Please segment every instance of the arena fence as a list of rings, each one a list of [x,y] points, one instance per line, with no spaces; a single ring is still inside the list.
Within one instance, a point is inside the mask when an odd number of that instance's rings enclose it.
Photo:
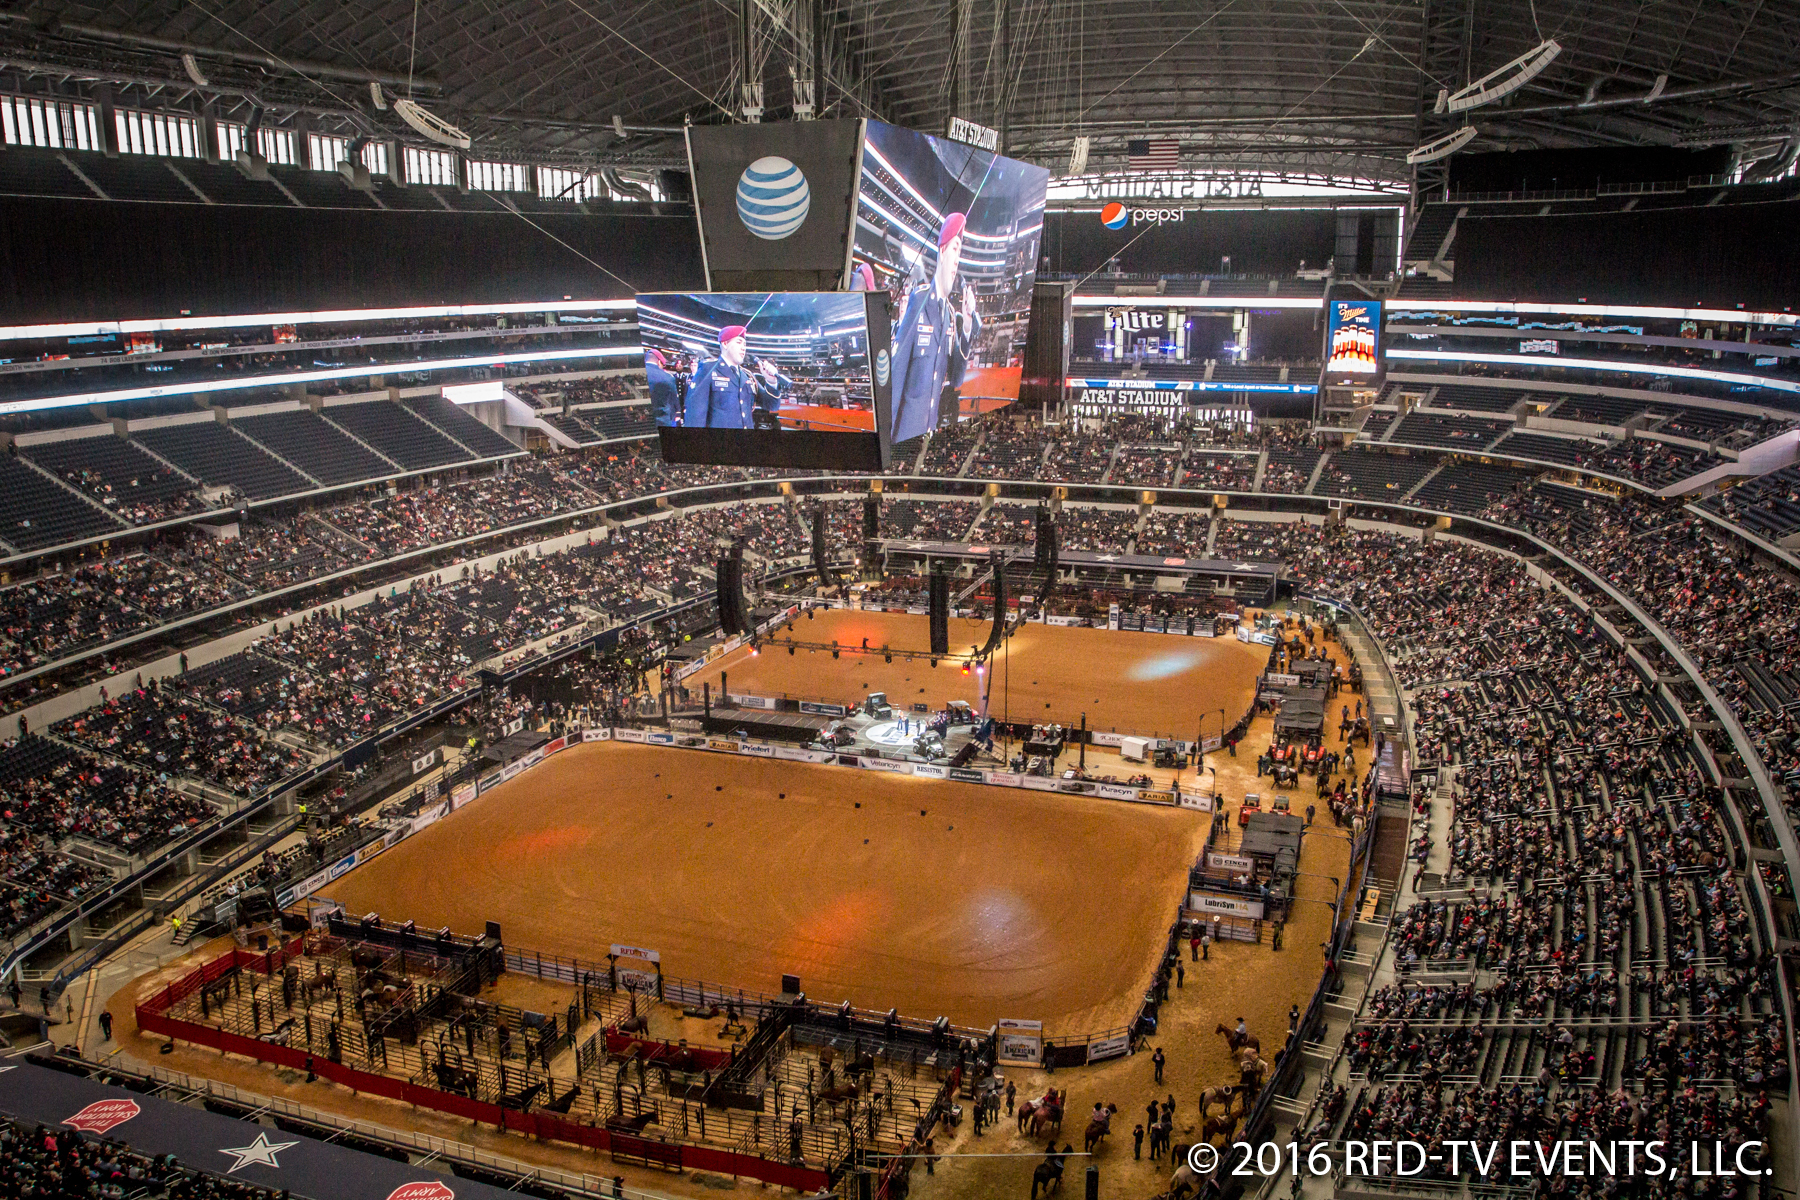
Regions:
[[[271,1040],[271,1036],[254,1036],[169,1015],[179,1003],[243,970],[273,979],[302,951],[302,939],[297,938],[265,952],[234,950],[189,972],[136,1007],[139,1029],[295,1070],[304,1070],[357,1092],[372,1094],[536,1137],[612,1153],[619,1158],[668,1165],[671,1150],[679,1167],[752,1178],[801,1191],[818,1191],[830,1184],[831,1172],[740,1151],[704,1145],[671,1145],[572,1120],[553,1112],[518,1110],[358,1068]]]

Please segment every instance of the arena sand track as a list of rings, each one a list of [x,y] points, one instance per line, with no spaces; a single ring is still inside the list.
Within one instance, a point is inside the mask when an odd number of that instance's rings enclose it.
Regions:
[[[1203,720],[1206,735],[1217,734],[1221,707],[1234,723],[1252,703],[1255,680],[1268,658],[1268,646],[1240,643],[1233,637],[1215,639],[1027,624],[1020,627],[995,660],[990,712],[1014,720],[1078,725],[1085,710],[1091,729],[1192,738]],[[883,646],[923,651],[930,647],[927,616],[827,609],[778,629],[756,657],[742,649],[689,678],[685,684],[696,693],[704,680],[717,692],[724,669],[731,692],[851,703],[871,691],[885,691],[897,707],[923,702],[936,711],[953,698],[980,705],[979,680],[948,661],[933,669],[925,659],[884,662],[881,653],[860,653],[864,637],[876,652]],[[958,654],[987,641],[990,622],[951,620],[948,646]],[[781,641],[791,636],[797,642],[830,643],[859,648],[833,659],[830,652],[799,649],[790,656]]]
[[[810,997],[987,1027],[1000,1016],[1042,1019],[1051,1033],[1080,1033],[1124,1024],[1138,1005],[1209,819],[1194,811],[667,748],[594,743],[570,749],[485,795],[324,889],[350,911],[474,932],[497,920],[509,945],[602,962],[610,942],[657,949],[668,974],[774,993],[784,972],[797,974]]]

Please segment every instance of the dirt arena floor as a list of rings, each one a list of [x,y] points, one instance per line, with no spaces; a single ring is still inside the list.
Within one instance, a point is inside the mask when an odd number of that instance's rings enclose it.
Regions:
[[[498,920],[509,945],[598,961],[615,941],[658,950],[668,974],[777,993],[782,972],[798,975],[808,996],[985,1027],[1001,1016],[1039,1018],[1052,1030],[1078,1033],[1124,1025],[1135,1010],[1208,821],[1191,811],[664,748],[596,743],[569,750],[489,793],[324,889],[350,911],[471,931]]]
[[[1205,735],[1218,733],[1221,707],[1234,723],[1251,704],[1256,679],[1267,660],[1268,648],[1239,641],[1025,624],[994,657],[990,713],[1012,721],[1051,721],[1077,727],[1084,711],[1091,729],[1191,739],[1204,721]],[[723,670],[733,693],[857,703],[869,691],[884,691],[897,707],[923,702],[936,711],[955,698],[980,706],[980,679],[952,664],[899,659],[888,665],[880,653],[861,654],[863,638],[877,651],[884,646],[924,651],[930,646],[927,616],[826,609],[775,632],[776,643],[754,657],[743,649],[689,678],[686,685],[697,692],[703,680],[717,691]],[[948,639],[952,652],[964,654],[987,640],[990,622],[952,620]],[[798,642],[831,643],[858,648],[833,660],[829,651],[798,650],[791,657],[778,643],[789,636]]]
[[[498,789],[326,889],[344,897],[373,897],[351,910],[386,909],[378,900],[429,903],[445,914],[464,904],[476,923],[496,916],[486,901],[462,897],[498,880],[509,907],[500,914],[509,942],[592,957],[614,938],[650,945],[604,907],[598,893],[613,886],[591,879],[586,886],[595,894],[579,911],[561,905],[566,867],[559,861],[537,861],[530,869],[537,888],[504,878],[522,858],[567,859],[556,848],[590,839],[598,846],[628,845],[635,853],[657,827],[694,831],[722,818],[699,813],[710,795],[719,812],[757,807],[735,799],[742,769],[765,764],[720,758],[717,782],[692,777],[684,791],[671,785],[679,765],[630,767],[627,753],[711,765],[714,759],[696,752],[596,745],[559,756],[506,788]],[[851,827],[853,855],[866,835],[876,854],[875,828],[892,827],[896,843],[916,838],[908,863],[919,863],[950,846],[968,870],[944,873],[960,882],[979,872],[985,882],[1014,878],[1008,865],[1024,857],[1000,839],[1015,829],[1061,832],[1061,839],[1030,842],[1030,855],[1050,855],[1028,873],[1032,895],[1050,892],[1073,913],[1076,929],[1101,930],[1106,951],[1082,969],[1135,1001],[1174,899],[1156,901],[1149,927],[1126,926],[1130,895],[1179,889],[1179,867],[1144,869],[1135,864],[1120,874],[1110,850],[1103,865],[1067,849],[1145,822],[1131,847],[1178,865],[1205,834],[1205,818],[1139,806],[1074,797],[859,775],[840,768],[787,765],[774,795],[785,789],[801,816],[833,808],[849,810],[842,823],[867,822],[868,831]],[[1150,1098],[1174,1097],[1176,1142],[1192,1140],[1198,1129],[1196,1096],[1203,1087],[1235,1081],[1235,1071],[1215,1027],[1244,1017],[1270,1057],[1283,1043],[1289,1004],[1304,1006],[1318,980],[1331,913],[1327,904],[1349,858],[1345,834],[1323,812],[1304,840],[1297,903],[1287,925],[1284,949],[1228,942],[1212,947],[1208,962],[1185,962],[1183,985],[1162,1009],[1160,1028],[1137,1054],[1093,1067],[1046,1073],[1014,1067],[1004,1070],[1022,1097],[1040,1095],[1049,1085],[1067,1089],[1071,1113],[1083,1113],[1098,1101],[1119,1105],[1114,1134],[1097,1153],[1103,1200],[1143,1200],[1166,1187],[1171,1165],[1133,1157],[1130,1133]],[[302,1075],[183,1044],[159,1054],[161,1038],[137,1033],[131,1005],[227,947],[217,940],[136,979],[108,999],[118,1037],[111,1049],[133,1065],[151,1064],[231,1082],[260,1094],[281,1096],[357,1118],[464,1141],[483,1150],[564,1170],[625,1175],[628,1188],[697,1200],[725,1191],[767,1196],[775,1190],[750,1182],[692,1172],[676,1176],[615,1164],[590,1152],[504,1133],[439,1114],[349,1092],[321,1080],[306,1084]],[[932,1176],[915,1171],[913,1193],[917,1200],[952,1200],[1025,1193],[1044,1141],[1019,1134],[1010,1120],[978,1139],[967,1120],[956,1131],[939,1130],[933,1148],[943,1157]],[[680,882],[653,886],[661,906],[649,918],[679,932],[698,957],[690,967],[687,950],[665,942],[671,972],[730,978],[705,966],[719,953],[747,954],[709,926],[737,900],[771,877],[760,865],[742,883],[731,874],[708,876],[686,864],[661,869]],[[1268,781],[1255,775],[1255,757],[1270,743],[1271,721],[1257,718],[1237,756],[1209,754],[1233,827],[1240,798],[1247,791],[1268,792]],[[598,801],[593,786],[561,788],[589,796],[586,803],[538,785],[573,767],[582,778],[606,772],[607,794],[640,797],[634,813],[618,800]],[[652,1013],[652,1036],[708,1040],[708,1029],[670,1008]],[[508,977],[499,985],[509,1002],[559,1007],[557,995],[537,995],[544,983]],[[1000,960],[971,967],[973,985],[1005,993],[1008,967]],[[696,861],[724,862],[742,872],[742,838],[722,853],[699,838]],[[887,962],[872,950],[856,969],[899,978],[917,967]],[[1072,1157],[1065,1194],[1079,1195],[1086,1158]],[[922,874],[903,894],[907,908],[945,908],[923,903]],[[1090,826],[1079,818],[1083,812],[1123,816],[1126,826]],[[772,968],[753,954],[743,960],[752,987]],[[955,834],[984,829],[987,846],[954,847]],[[624,875],[637,882],[656,873],[626,855]],[[1149,1054],[1158,1047],[1168,1056],[1164,1080],[1155,1080]],[[407,867],[403,851],[429,848],[431,862]],[[459,889],[451,864],[474,862]],[[1079,1144],[1081,1131],[1072,1121],[1059,1141]],[[1312,788],[1292,792],[1297,809],[1312,801]],[[949,891],[966,906],[967,883],[957,882]],[[922,806],[930,815],[913,828],[909,816]],[[530,922],[548,931],[542,939],[525,936]],[[756,898],[760,911],[782,907],[771,899]],[[1325,743],[1342,750],[1332,723]],[[971,940],[966,912],[952,911]],[[670,793],[679,791],[688,799],[672,810]],[[941,816],[943,837],[925,831]],[[856,906],[839,901],[839,912],[852,917]],[[1133,944],[1144,944],[1151,954],[1134,957]],[[412,876],[418,891],[408,894],[405,876]],[[752,863],[775,857],[758,849]],[[759,922],[742,921],[738,927],[763,928]],[[826,995],[808,979],[809,992]]]

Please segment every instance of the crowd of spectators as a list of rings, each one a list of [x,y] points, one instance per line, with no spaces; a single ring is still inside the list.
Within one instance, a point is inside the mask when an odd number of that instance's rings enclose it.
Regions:
[[[284,1200],[288,1193],[182,1166],[173,1155],[151,1156],[114,1140],[92,1137],[68,1128],[55,1129],[0,1117],[0,1180],[5,1180],[6,1196],[27,1200],[143,1197],[147,1200]]]
[[[1210,510],[1164,508],[1159,506],[1147,516],[1136,540],[1137,553],[1152,555],[1198,556],[1204,553],[1212,521]]]

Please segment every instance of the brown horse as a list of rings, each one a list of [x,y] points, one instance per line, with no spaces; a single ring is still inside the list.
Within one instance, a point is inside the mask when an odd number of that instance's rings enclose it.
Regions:
[[[1233,1029],[1226,1027],[1221,1023],[1216,1026],[1216,1033],[1225,1037],[1227,1041],[1229,1055],[1237,1056],[1247,1047],[1260,1053],[1260,1043],[1255,1035],[1247,1032],[1241,1036]]]
[[[1090,1119],[1084,1133],[1084,1153],[1092,1154],[1096,1146],[1110,1133],[1110,1117],[1117,1112],[1117,1105],[1109,1103],[1105,1107],[1105,1119]]]
[[[1216,1137],[1222,1137],[1228,1141],[1235,1130],[1239,1119],[1228,1112],[1220,1116],[1205,1119],[1202,1126],[1201,1140],[1208,1143],[1213,1143]]]

